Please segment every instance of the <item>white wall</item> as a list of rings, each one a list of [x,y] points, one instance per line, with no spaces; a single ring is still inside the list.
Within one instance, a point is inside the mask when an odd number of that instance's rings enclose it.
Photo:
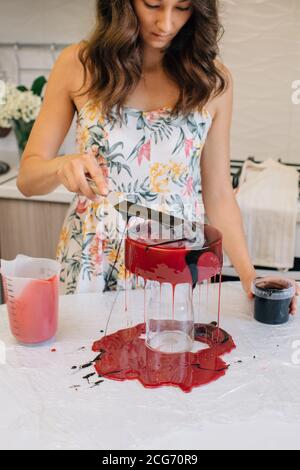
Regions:
[[[94,24],[94,0],[0,0],[0,43],[17,42],[69,44],[80,41],[87,34]],[[19,58],[21,66],[26,68],[39,67],[41,70],[31,71],[21,71],[20,82],[30,86],[34,78],[43,74],[47,77],[59,50],[51,54],[50,49],[20,49]],[[4,69],[7,78],[18,83],[16,56],[13,48],[0,49],[0,75]],[[60,152],[73,152],[75,148],[75,129],[74,124]],[[11,132],[9,137],[0,140],[0,150],[13,150],[17,148],[14,136]]]
[[[232,159],[244,159],[253,154],[258,159],[281,158],[285,161],[300,163],[300,106],[293,105],[291,99],[293,80],[300,80],[300,0],[221,0],[226,33],[222,42],[222,57],[233,73],[235,81],[235,108],[232,135]],[[68,43],[76,42],[86,35],[93,23],[94,13],[94,0],[0,0],[0,42],[45,42]],[[21,61],[24,66],[38,66],[48,68],[52,66],[52,58],[49,51],[29,53],[23,50]],[[0,70],[5,68],[10,79],[16,79],[16,65],[12,50],[0,50]],[[0,139],[0,150],[6,148],[14,149],[15,143],[12,135],[6,139]],[[20,80],[26,84],[39,72],[23,72]],[[74,147],[74,128],[65,147],[65,151],[72,151]]]
[[[9,41],[16,42],[14,41],[53,42],[73,42],[78,40],[88,31],[94,16],[94,0],[0,0],[0,42]]]
[[[224,61],[230,68],[235,78],[235,105],[234,122],[232,136],[232,158],[243,159],[249,155],[255,155],[258,159],[275,158],[281,158],[285,161],[296,162],[300,165],[300,105],[291,104],[292,82],[300,79],[300,0],[225,0],[223,17],[226,32],[222,45],[222,53]]]

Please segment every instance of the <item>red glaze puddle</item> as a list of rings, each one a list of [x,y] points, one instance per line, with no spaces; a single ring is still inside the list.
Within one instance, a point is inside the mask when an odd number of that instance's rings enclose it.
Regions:
[[[218,328],[216,323],[208,325],[195,324],[195,341],[207,344],[209,349],[201,350],[195,353],[166,354],[151,350],[146,346],[145,339],[140,336],[145,334],[145,324],[140,324],[132,328],[121,330],[105,337],[94,343],[93,351],[101,353],[95,364],[96,370],[100,377],[118,381],[137,380],[146,388],[155,388],[163,386],[172,386],[180,388],[183,392],[191,392],[193,388],[208,384],[224,376],[229,366],[219,357],[230,352],[236,347],[231,336],[224,331]]]

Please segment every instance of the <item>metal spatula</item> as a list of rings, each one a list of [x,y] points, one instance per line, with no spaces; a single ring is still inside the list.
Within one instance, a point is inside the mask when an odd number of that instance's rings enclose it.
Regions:
[[[189,225],[189,231],[192,232],[190,237],[186,235],[182,238],[177,238],[173,237],[169,240],[150,245],[153,246],[157,246],[176,242],[185,241],[194,242],[196,239],[195,232],[197,228],[197,221],[189,221],[167,213],[154,209],[150,207],[135,203],[126,199],[119,200],[115,197],[116,193],[112,192],[106,196],[113,206],[122,216],[125,222],[128,223],[131,217],[135,217],[153,221],[170,228],[170,234],[174,228]],[[87,177],[87,180],[91,188],[96,194],[100,195],[97,187],[95,183],[92,179]]]

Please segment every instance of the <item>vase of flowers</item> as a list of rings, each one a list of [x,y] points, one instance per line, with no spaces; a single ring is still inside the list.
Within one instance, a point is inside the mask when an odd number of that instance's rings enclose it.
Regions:
[[[13,128],[8,128],[0,127],[0,138],[4,138],[7,137],[10,133],[12,129]]]
[[[24,86],[16,86],[8,81],[3,88],[2,85],[2,94],[0,102],[0,128],[5,129],[13,128],[14,130],[18,146],[20,156],[22,155],[30,135],[32,128],[41,108],[42,100],[42,92],[47,80],[42,76],[35,80],[30,90]]]
[[[19,151],[20,157],[23,153],[25,148],[31,132],[33,125],[35,121],[33,120],[32,120],[28,122],[24,121],[21,117],[21,119],[13,121],[13,127],[15,134]]]

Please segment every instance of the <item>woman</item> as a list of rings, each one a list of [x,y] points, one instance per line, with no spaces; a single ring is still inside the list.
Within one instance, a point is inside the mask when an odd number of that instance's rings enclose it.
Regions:
[[[18,183],[19,190],[26,196],[49,193],[61,184],[76,195],[66,217],[56,256],[63,266],[61,277],[64,293],[70,293],[122,287],[125,275],[124,260],[124,246],[120,247],[112,208],[107,197],[109,191],[133,196],[134,201],[158,206],[186,217],[185,209],[193,207],[191,217],[200,217],[199,190],[201,180],[204,206],[210,223],[223,233],[224,247],[239,275],[245,292],[251,297],[250,284],[256,276],[247,248],[241,216],[232,188],[230,173],[230,130],[232,114],[233,86],[230,71],[217,60],[220,26],[217,0],[97,0],[97,26],[89,41],[65,49],[58,59],[50,76],[42,109],[24,153]],[[75,112],[78,113],[78,139],[79,153],[56,158],[58,151],[71,124]],[[102,197],[97,199],[86,179],[87,173],[93,179]],[[290,313],[296,313],[295,298]]]

